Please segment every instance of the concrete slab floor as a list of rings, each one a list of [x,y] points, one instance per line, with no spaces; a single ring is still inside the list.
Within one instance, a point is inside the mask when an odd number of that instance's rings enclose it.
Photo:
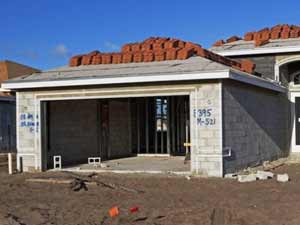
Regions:
[[[178,156],[162,157],[139,156],[137,157],[131,157],[106,161],[102,162],[106,167],[95,166],[87,164],[82,164],[74,167],[62,168],[67,171],[86,172],[104,172],[125,173],[169,173],[176,174],[180,175],[180,174],[184,175],[190,173],[190,162],[188,161],[184,164],[185,157]]]

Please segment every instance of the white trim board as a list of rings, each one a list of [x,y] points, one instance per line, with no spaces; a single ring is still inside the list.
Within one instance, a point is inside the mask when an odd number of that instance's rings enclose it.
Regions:
[[[145,83],[146,82],[160,82],[167,81],[171,82],[182,81],[202,80],[217,79],[231,79],[250,84],[264,88],[269,89],[280,92],[284,92],[287,90],[285,88],[279,85],[255,76],[240,71],[229,69],[228,70],[209,72],[186,74],[153,75],[143,76],[119,77],[105,78],[78,79],[66,80],[41,81],[37,81],[11,82],[3,83],[1,88],[11,89],[13,90],[24,89],[65,87],[85,86],[115,84]]]
[[[268,47],[247,49],[233,50],[214,51],[212,51],[216,53],[223,56],[232,56],[251,55],[268,54],[283,53],[300,52],[300,46],[289,46],[287,47]]]
[[[284,58],[278,61],[276,61],[274,69],[275,76],[275,80],[280,81],[280,67],[286,64],[293,62],[300,61],[300,56],[298,55],[294,55],[286,58]]]
[[[100,78],[102,77],[96,78],[87,78],[89,79],[83,78],[77,79],[41,81],[35,81],[29,82],[31,81],[15,82],[6,82],[2,83],[2,88],[11,89],[19,89],[40,88],[63,87],[77,86],[106,85],[113,84],[140,83],[153,82],[176,81],[203,80],[210,79],[220,79],[229,77],[229,70],[221,70],[223,71],[206,72],[200,73],[176,74],[172,74],[162,75],[164,74],[141,76],[142,75],[134,76],[122,77]]]
[[[232,70],[230,74],[230,78],[241,82],[251,84],[260,87],[284,93],[287,92],[287,89],[279,84],[274,82],[269,81],[259,77],[251,75],[246,74],[248,73],[242,74],[241,73],[241,72],[234,70]]]
[[[300,92],[292,92],[294,93],[290,93],[290,102],[292,103],[291,106],[291,120],[292,132],[291,145],[291,149],[290,149],[292,153],[299,153],[300,151],[300,146],[298,145],[296,145],[296,130],[295,119],[295,99],[296,97],[300,97]]]

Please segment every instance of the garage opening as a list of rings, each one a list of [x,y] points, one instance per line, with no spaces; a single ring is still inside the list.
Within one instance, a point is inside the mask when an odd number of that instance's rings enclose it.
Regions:
[[[100,157],[102,162],[115,165],[123,164],[116,169],[134,169],[138,170],[147,167],[147,163],[152,170],[160,169],[168,169],[189,170],[189,147],[183,144],[190,142],[189,103],[189,96],[164,96],[160,97],[144,97],[109,99],[92,99],[48,101],[42,102],[41,126],[42,130],[42,157],[44,170],[53,169],[53,156],[61,156],[62,166],[66,168],[74,166],[87,164],[89,157]],[[170,169],[165,165],[170,164]],[[156,165],[159,168],[151,168]],[[113,169],[111,165],[108,169]]]

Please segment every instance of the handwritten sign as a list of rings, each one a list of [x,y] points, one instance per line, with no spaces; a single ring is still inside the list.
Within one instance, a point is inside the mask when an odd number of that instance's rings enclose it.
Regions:
[[[209,108],[205,108],[201,109],[194,109],[194,118],[198,119],[197,120],[197,125],[202,126],[211,126],[216,124],[216,118],[212,116],[213,114],[213,109]]]
[[[21,114],[20,115],[20,127],[24,127],[29,129],[29,132],[33,133],[34,131],[38,132],[39,130],[39,122],[36,122],[34,120],[34,115],[30,113],[23,113]],[[38,120],[38,114],[36,117],[36,121]]]

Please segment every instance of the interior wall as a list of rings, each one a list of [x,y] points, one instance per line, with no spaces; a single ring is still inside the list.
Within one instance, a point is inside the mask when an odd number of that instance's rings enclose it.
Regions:
[[[131,143],[131,125],[130,110],[129,99],[113,99],[109,101],[109,149],[108,154],[109,158],[116,158],[129,156],[132,154]]]
[[[97,130],[97,100],[73,100],[71,101],[50,101],[48,110],[49,128],[49,137],[48,144],[49,142],[48,162],[52,166],[53,156],[56,155],[62,155],[62,162],[63,166],[78,163],[87,163],[87,158],[92,157],[99,156]]]

